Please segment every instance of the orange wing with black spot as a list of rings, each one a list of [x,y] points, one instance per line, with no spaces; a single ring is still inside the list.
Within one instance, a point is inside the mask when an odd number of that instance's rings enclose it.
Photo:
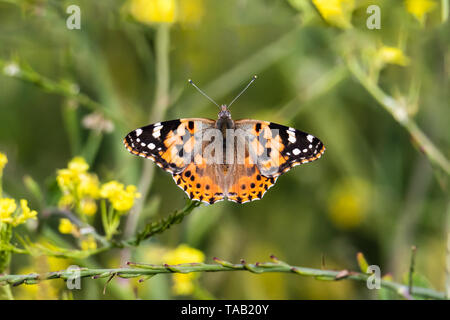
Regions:
[[[270,187],[273,186],[277,178],[263,176],[256,165],[238,165],[234,167],[234,171],[232,177],[232,181],[227,191],[227,196],[228,200],[239,203],[245,203],[247,202],[261,199]]]

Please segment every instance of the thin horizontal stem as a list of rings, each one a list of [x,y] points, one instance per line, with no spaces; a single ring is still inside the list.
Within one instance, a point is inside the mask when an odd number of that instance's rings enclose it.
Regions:
[[[292,266],[281,261],[250,264],[243,262],[239,264],[234,264],[215,258],[216,264],[195,263],[174,265],[155,265],[132,263],[127,263],[131,266],[126,268],[102,269],[94,269],[80,268],[76,274],[74,270],[66,270],[41,274],[13,275],[6,275],[0,276],[0,285],[10,285],[15,286],[23,284],[34,284],[41,280],[60,279],[74,279],[78,277],[84,278],[91,277],[95,279],[102,278],[109,278],[113,275],[123,278],[145,277],[151,275],[173,273],[210,272],[246,271],[258,274],[269,273],[291,273],[320,280],[337,281],[346,279],[361,282],[367,282],[370,275],[356,272],[325,270],[296,266]],[[431,289],[415,286],[411,288],[413,295],[424,298],[437,299],[445,299],[445,294]],[[383,280],[381,280],[381,287],[395,292],[400,295],[404,296],[408,291],[408,286],[399,283]]]

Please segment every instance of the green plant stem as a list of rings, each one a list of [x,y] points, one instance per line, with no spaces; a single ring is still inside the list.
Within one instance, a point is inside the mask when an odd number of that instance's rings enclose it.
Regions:
[[[425,154],[431,163],[439,167],[448,175],[450,175],[450,164],[448,160],[440,151],[422,131],[417,125],[413,119],[408,115],[405,107],[392,97],[388,95],[374,82],[367,76],[354,57],[347,60],[349,69],[359,82],[384,109],[389,112],[398,123],[407,130],[416,143],[420,146],[421,151]]]
[[[152,112],[150,113],[149,122],[160,121],[162,120],[169,106],[170,67],[169,55],[170,43],[170,25],[166,24],[159,24],[156,29],[155,42],[155,51],[156,80],[155,96],[152,108]],[[141,212],[148,194],[153,179],[154,169],[154,164],[150,161],[145,161],[143,165],[142,175],[138,187],[138,189],[142,196],[136,202],[127,220],[124,232],[125,237],[129,237],[135,232],[139,218]]]
[[[92,111],[99,111],[118,125],[123,126],[123,119],[109,108],[108,108],[93,100],[86,95],[80,92],[78,86],[73,83],[69,83],[62,81],[55,81],[41,75],[28,66],[21,65],[14,61],[7,61],[0,58],[0,73],[6,76],[18,79],[32,84],[48,92],[66,97],[74,100]]]
[[[173,224],[177,224],[181,222],[184,218],[186,216],[192,212],[196,207],[200,206],[201,202],[188,200],[187,205],[182,209],[174,213],[166,218],[160,220],[156,222],[149,223],[134,237],[128,240],[118,242],[118,243],[113,244],[117,247],[121,247],[138,246],[140,242],[149,238],[157,234],[161,233],[170,228]]]
[[[442,23],[445,23],[448,19],[449,14],[449,10],[450,4],[449,5],[450,0],[441,0],[441,17]]]
[[[234,264],[216,259],[219,264],[210,264],[198,263],[174,265],[149,265],[128,263],[134,267],[126,268],[104,269],[89,269],[85,268],[80,270],[80,277],[85,278],[89,277],[100,278],[109,278],[115,273],[117,277],[130,278],[159,274],[199,272],[213,272],[246,271],[258,274],[278,272],[276,273],[291,273],[307,277],[311,277],[318,280],[339,281],[346,279],[353,280],[365,283],[370,275],[357,272],[346,272],[344,278],[341,271],[316,269],[290,265],[285,263],[275,262],[270,262],[250,264],[244,263],[238,264]],[[12,275],[6,275],[0,276],[0,285],[11,285],[15,286],[23,284],[34,284],[38,281],[54,279],[67,279],[73,276],[73,272],[64,271],[53,272],[42,274]],[[433,299],[445,299],[445,294],[431,289],[420,287],[412,287],[412,290],[416,296]],[[381,280],[381,287],[391,290],[401,295],[408,291],[408,286],[399,283],[383,280]]]

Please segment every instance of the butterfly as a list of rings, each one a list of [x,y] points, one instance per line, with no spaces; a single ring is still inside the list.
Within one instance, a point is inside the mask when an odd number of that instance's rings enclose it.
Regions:
[[[186,118],[155,123],[137,129],[127,134],[123,142],[128,151],[132,154],[152,160],[160,167],[171,174],[176,184],[183,189],[190,199],[210,204],[227,199],[234,202],[243,203],[261,199],[270,187],[274,185],[279,176],[298,165],[319,159],[325,151],[325,146],[318,138],[308,133],[272,122],[248,119],[232,120],[229,107],[250,85],[256,79],[255,75],[250,82],[233,100],[229,105],[218,105],[190,80],[189,81],[197,90],[220,108],[217,120],[202,118]]]

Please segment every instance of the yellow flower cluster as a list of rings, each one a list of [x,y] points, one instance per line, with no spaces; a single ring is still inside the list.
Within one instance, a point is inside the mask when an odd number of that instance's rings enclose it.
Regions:
[[[1,180],[0,182],[0,224],[2,223],[9,224],[15,227],[26,222],[29,219],[36,219],[37,213],[35,210],[31,210],[28,206],[27,200],[23,199],[20,200],[20,208],[18,209],[15,199],[1,197]],[[7,157],[4,153],[0,153],[0,179],[4,168],[8,161]]]
[[[184,244],[182,244],[175,249],[168,252],[164,255],[163,260],[166,264],[173,265],[185,263],[199,263],[204,262],[205,258],[204,254],[199,250],[190,247]],[[188,295],[194,292],[194,285],[193,280],[197,278],[199,274],[192,273],[184,274],[178,273],[173,275],[174,284],[173,289],[174,293],[178,295]]]
[[[95,200],[99,198],[99,182],[97,176],[94,174],[88,173],[89,166],[83,158],[79,157],[76,157],[70,161],[67,168],[58,170],[57,175],[57,182],[63,194],[59,202],[59,207],[77,207],[81,213],[90,216],[95,214],[97,210],[97,206]]]
[[[200,21],[204,14],[204,9],[203,0],[130,0],[127,2],[128,10],[133,18],[142,23],[152,24],[157,23],[173,23],[177,22],[184,23],[196,23]]]
[[[125,189],[124,185],[116,181],[112,181],[102,185],[100,192],[101,197],[109,200],[113,206],[114,209],[120,212],[124,212],[129,211],[132,207],[134,203],[134,199],[141,197],[134,185],[128,185]]]
[[[355,8],[355,0],[313,0],[313,3],[324,19],[328,23],[334,26],[345,29],[352,27],[351,21],[352,13]]]
[[[97,244],[95,238],[91,235],[90,235],[85,238],[86,239],[81,240],[81,244],[80,245],[82,250],[84,251],[93,250],[97,249]]]
[[[405,2],[406,10],[410,13],[422,24],[424,24],[426,14],[430,12],[436,8],[436,2],[431,0],[406,0]]]
[[[59,200],[59,207],[74,209],[76,213],[80,214],[83,221],[86,216],[93,216],[98,210],[97,200],[102,199],[101,213],[104,230],[108,239],[117,233],[117,229],[120,223],[120,216],[127,213],[133,207],[135,199],[141,197],[134,185],[123,186],[123,184],[113,180],[101,185],[97,175],[88,172],[89,166],[82,157],[76,157],[68,163],[68,167],[57,171],[57,182],[63,194]],[[64,234],[71,234],[78,238],[80,236],[78,228],[71,223],[69,219],[60,219],[59,231]],[[97,245],[94,238],[82,238],[80,245],[83,250],[88,250],[95,249]],[[106,199],[110,202],[109,211],[106,210]]]
[[[20,200],[20,208],[21,209],[17,210],[16,200],[9,198],[0,198],[0,223],[10,224],[14,227],[24,223],[29,219],[36,219],[37,213],[35,210],[31,210],[28,206],[27,200],[23,199]]]

